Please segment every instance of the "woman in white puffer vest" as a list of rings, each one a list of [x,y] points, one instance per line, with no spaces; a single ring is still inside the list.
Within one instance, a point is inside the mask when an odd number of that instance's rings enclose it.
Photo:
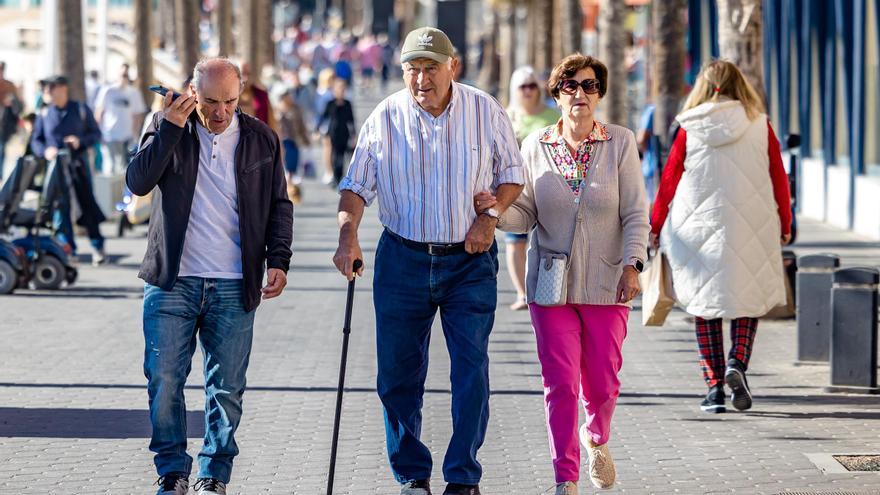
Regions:
[[[725,381],[732,391],[731,402],[737,410],[750,409],[753,400],[745,377],[759,317],[786,301],[780,245],[791,240],[791,215],[789,187],[778,141],[765,114],[761,100],[736,66],[728,61],[715,60],[702,69],[681,113],[676,118],[681,127],[674,141],[662,178],[652,216],[651,244],[662,245],[668,258],[677,299],[687,312],[695,316],[700,362],[709,391],[700,408],[707,412],[725,412]],[[731,319],[731,348],[725,363],[722,328],[722,318]]]

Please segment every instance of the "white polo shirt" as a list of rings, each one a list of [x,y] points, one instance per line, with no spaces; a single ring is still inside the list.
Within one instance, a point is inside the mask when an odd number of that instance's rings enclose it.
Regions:
[[[234,115],[230,124],[222,134],[214,134],[199,123],[197,128],[200,145],[199,165],[190,216],[185,238],[178,276],[193,276],[207,278],[242,279],[242,262],[235,166],[235,152],[239,141],[240,131],[238,115]]]

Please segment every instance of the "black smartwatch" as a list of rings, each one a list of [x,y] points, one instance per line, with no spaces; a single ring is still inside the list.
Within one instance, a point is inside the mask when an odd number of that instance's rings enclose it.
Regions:
[[[642,273],[644,269],[644,265],[642,261],[638,259],[634,259],[630,264],[630,266],[633,266],[637,272]]]

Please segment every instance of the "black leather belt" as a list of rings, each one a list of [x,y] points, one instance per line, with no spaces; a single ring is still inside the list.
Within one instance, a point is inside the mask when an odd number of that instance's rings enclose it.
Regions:
[[[409,240],[397,234],[386,228],[385,231],[392,237],[408,247],[428,254],[434,256],[444,256],[463,253],[465,252],[465,242],[447,244],[437,243],[425,243]]]

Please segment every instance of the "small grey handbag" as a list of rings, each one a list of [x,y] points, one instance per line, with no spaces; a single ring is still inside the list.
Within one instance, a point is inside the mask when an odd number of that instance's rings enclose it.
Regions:
[[[548,253],[543,256],[540,262],[535,294],[535,303],[541,306],[558,306],[565,305],[567,301],[567,288],[568,258],[566,254],[558,253]]]

